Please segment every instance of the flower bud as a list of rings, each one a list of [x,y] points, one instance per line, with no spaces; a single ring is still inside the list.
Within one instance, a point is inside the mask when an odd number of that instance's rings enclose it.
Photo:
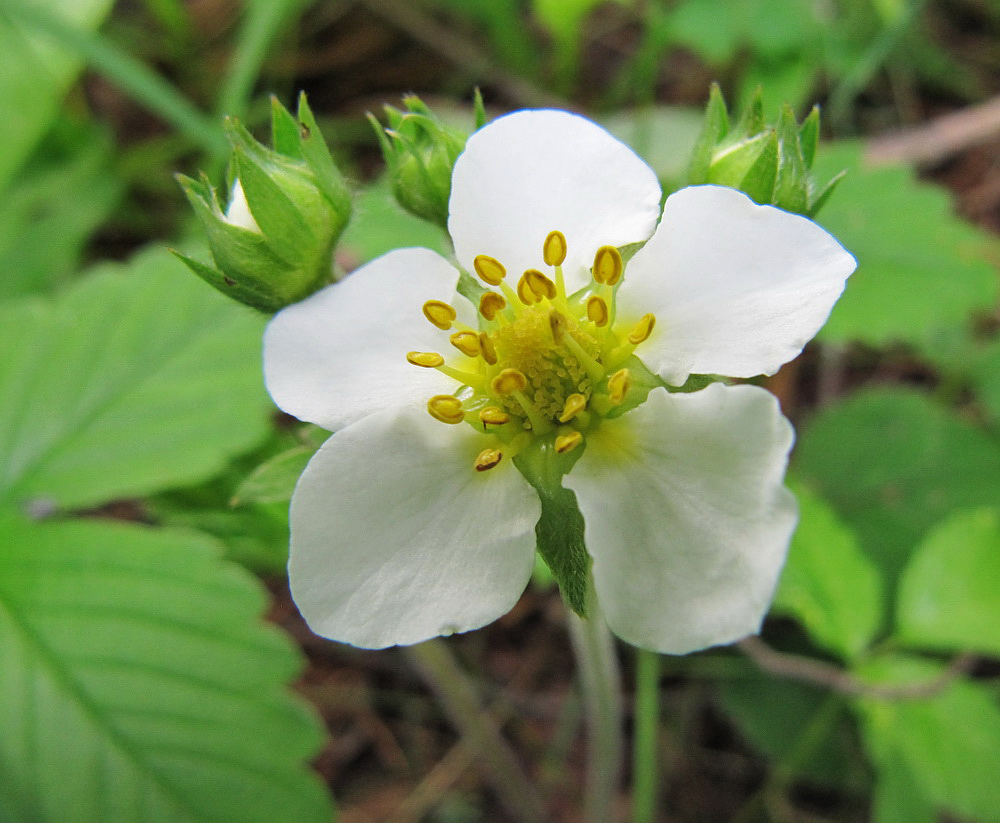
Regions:
[[[799,125],[789,105],[784,106],[776,124],[765,123],[761,93],[758,88],[737,125],[731,126],[725,101],[717,84],[713,84],[702,128],[689,169],[689,183],[694,184],[716,184],[741,190],[758,203],[774,205],[784,210],[813,217],[826,201],[845,172],[840,173],[821,186],[811,171],[819,136],[820,116],[818,106]]]
[[[464,148],[467,135],[446,125],[417,96],[409,96],[402,100],[407,110],[401,111],[389,106],[384,107],[389,125],[384,129],[373,116],[369,115],[379,140],[389,174],[394,195],[402,207],[412,214],[446,229],[453,167],[457,158]],[[481,100],[477,93],[476,102],[476,129],[486,122]]]
[[[262,145],[238,122],[227,118],[224,128],[231,146],[229,202],[223,209],[216,192],[204,176],[199,180],[177,176],[206,232],[214,266],[177,254],[199,276],[234,299],[268,313],[303,299],[331,281],[333,249],[351,214],[350,191],[333,161],[304,95],[300,99],[296,119],[276,99],[272,99],[272,150]]]

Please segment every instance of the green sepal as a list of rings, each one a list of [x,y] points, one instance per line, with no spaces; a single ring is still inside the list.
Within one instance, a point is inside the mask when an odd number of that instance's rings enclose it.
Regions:
[[[535,488],[541,503],[541,515],[536,525],[537,550],[555,578],[566,605],[581,617],[586,617],[587,590],[591,561],[585,545],[585,524],[574,493],[562,486],[562,477],[573,467],[586,445],[564,455],[557,454],[552,439],[535,441],[514,458],[514,464],[529,483]]]
[[[776,179],[779,149],[777,134],[772,130],[767,130],[747,139],[734,144],[717,154],[711,165],[710,180],[715,184],[728,186],[739,189],[759,203],[769,203],[773,194]]]
[[[474,132],[480,129],[487,123],[487,116],[481,90],[477,86],[474,91],[473,99],[474,121]]]
[[[263,289],[272,290],[276,274],[289,269],[289,263],[276,255],[264,236],[239,226],[228,223],[219,209],[215,194],[207,180],[197,181],[179,174],[177,178],[202,225],[207,237],[214,261],[223,274],[236,281],[258,281]]]
[[[725,139],[729,132],[729,119],[726,104],[718,83],[713,83],[711,87],[702,127],[693,150],[689,171],[689,181],[693,184],[701,184],[709,182],[709,175],[716,147]]]
[[[807,169],[811,169],[814,161],[819,140],[820,128],[820,108],[815,104],[809,114],[802,123],[799,129],[799,142],[804,162]]]
[[[800,214],[806,213],[808,209],[808,192],[809,186],[808,173],[799,141],[799,132],[792,109],[786,105],[782,110],[778,125],[778,134],[780,145],[780,153],[772,203],[785,210]]]
[[[193,258],[189,257],[174,249],[169,249],[172,254],[186,264],[191,271],[218,290],[235,300],[264,313],[274,313],[284,305],[276,301],[273,295],[268,292],[255,288],[253,283],[248,281],[237,281],[230,278],[217,269]]]
[[[811,202],[806,216],[813,218],[828,201],[834,190],[847,175],[846,168],[837,174],[824,186],[819,191],[812,194],[810,198]]]
[[[311,224],[315,221],[287,195],[284,187],[276,183],[276,178],[301,190],[304,197],[309,198],[306,181],[290,181],[294,172],[280,167],[240,124],[230,120],[227,123],[227,133],[233,143],[233,166],[241,184],[251,212],[261,231],[268,239],[276,253],[293,264],[301,264],[309,251],[317,245],[318,241]],[[303,169],[298,171],[299,177],[304,173]]]
[[[348,222],[351,209],[351,199],[350,188],[335,163],[320,130],[304,93],[298,99],[298,112],[301,154],[314,176],[316,184],[329,201],[336,215],[341,216],[341,220],[334,230],[334,242]]]
[[[299,160],[304,160],[301,149],[301,139],[299,126],[295,119],[275,96],[271,96],[272,120],[271,126],[272,134],[272,145],[277,153]]]
[[[739,121],[732,131],[738,134],[751,135],[762,131],[767,127],[764,108],[762,87],[757,86],[754,92],[744,108]]]

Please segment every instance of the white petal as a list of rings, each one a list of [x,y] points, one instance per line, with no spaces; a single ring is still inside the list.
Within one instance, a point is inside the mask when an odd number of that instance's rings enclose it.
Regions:
[[[260,229],[249,209],[245,194],[238,178],[233,185],[229,204],[223,219],[232,224],[260,234]]]
[[[759,206],[736,190],[712,186],[686,188],[668,197],[658,231],[630,262],[618,298],[618,317],[626,319],[652,312],[658,319],[653,335],[637,352],[646,364],[668,382],[680,386],[690,373],[717,374],[740,378],[772,373],[797,356],[826,320],[857,262],[828,233],[806,218],[768,206]]]
[[[367,264],[342,281],[280,311],[269,324],[264,335],[264,372],[268,391],[281,410],[334,431],[382,409],[411,404],[423,405],[434,394],[449,393],[459,386],[436,370],[413,366],[405,360],[407,351],[436,351],[449,358],[454,351],[448,342],[448,333],[431,325],[422,314],[422,306],[428,299],[438,299],[471,311],[467,301],[455,292],[459,272],[435,252],[417,248],[394,251]]]
[[[566,112],[553,110],[527,110],[503,116],[472,135],[455,165],[449,209],[449,229],[460,264],[471,272],[474,258],[482,253],[501,261],[515,281],[528,267],[546,271],[542,257],[542,244],[550,231],[559,230],[566,236],[569,249],[563,272],[571,291],[587,283],[595,252],[601,245],[622,245],[645,240],[652,233],[658,216],[661,191],[655,174],[632,150],[588,119]]]
[[[774,397],[762,389],[746,385],[729,387],[716,383],[695,394],[671,394],[657,388],[642,405],[588,436],[586,450],[563,483],[575,491],[585,520],[585,541],[594,561],[593,570],[599,601],[612,630],[630,643],[661,652],[679,654],[735,640],[757,631],[770,603],[798,514],[795,500],[782,483],[793,434]]]
[[[316,634],[367,648],[416,643],[434,636],[476,629],[509,611],[525,588],[534,564],[535,526],[541,511],[537,495],[508,459],[486,472],[476,472],[472,462],[488,441],[468,426],[439,424],[425,412],[402,410],[372,415],[333,435],[311,460],[298,484],[291,503],[291,542],[289,568],[292,597]]]

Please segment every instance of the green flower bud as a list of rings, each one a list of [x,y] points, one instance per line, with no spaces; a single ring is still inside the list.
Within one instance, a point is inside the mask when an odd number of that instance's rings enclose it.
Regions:
[[[351,214],[350,191],[333,161],[304,95],[299,98],[298,117],[293,117],[276,99],[272,99],[272,150],[262,145],[238,122],[227,118],[224,127],[231,146],[229,203],[223,209],[216,192],[204,175],[198,181],[178,174],[178,179],[206,232],[214,266],[177,254],[193,271],[222,292],[261,311],[272,312],[304,298],[331,282],[333,249]]]
[[[689,169],[689,183],[694,184],[717,184],[741,190],[760,204],[772,204],[787,211],[814,217],[846,172],[840,173],[822,185],[811,172],[819,137],[820,116],[818,107],[814,107],[802,123],[798,124],[790,107],[785,105],[776,124],[766,124],[760,90],[754,95],[738,123],[731,127],[725,101],[717,84],[713,84],[702,128]]]
[[[453,167],[457,158],[464,148],[467,137],[465,133],[447,126],[416,96],[409,96],[403,99],[406,110],[400,111],[389,106],[384,107],[389,125],[384,129],[374,116],[369,115],[379,140],[388,170],[394,195],[401,206],[409,212],[446,229]],[[476,94],[476,128],[481,127],[485,121],[481,98]]]

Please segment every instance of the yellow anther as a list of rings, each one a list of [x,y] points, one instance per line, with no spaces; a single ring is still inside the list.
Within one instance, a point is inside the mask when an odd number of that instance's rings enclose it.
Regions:
[[[527,385],[527,380],[524,374],[520,370],[508,368],[502,370],[491,382],[491,387],[494,393],[501,396],[506,396],[514,393],[523,391]]]
[[[577,431],[573,431],[567,434],[557,436],[554,443],[556,452],[560,454],[564,454],[573,450],[583,442],[583,435]]]
[[[593,295],[587,299],[586,308],[587,315],[589,320],[599,327],[605,327],[609,320],[609,309],[606,301],[601,296]]]
[[[567,251],[567,244],[565,236],[560,231],[551,231],[546,238],[543,247],[543,258],[545,263],[550,266],[559,266],[564,262]]]
[[[506,308],[507,303],[504,297],[496,292],[487,291],[480,297],[479,308],[479,312],[485,319],[490,321],[494,320],[499,312]]]
[[[481,279],[488,284],[494,286],[498,286],[503,280],[506,274],[506,270],[502,264],[494,258],[487,255],[478,255],[474,260],[474,267],[476,272]]]
[[[480,332],[479,337],[479,344],[480,352],[484,360],[490,365],[495,365],[498,361],[498,355],[492,338],[485,332]]]
[[[465,418],[462,402],[456,397],[449,395],[436,395],[428,401],[427,408],[432,417],[444,423],[451,424],[457,424],[463,422]]]
[[[610,376],[607,383],[609,399],[612,405],[616,406],[623,402],[632,385],[630,373],[627,368],[623,368]]]
[[[455,308],[449,304],[442,301],[434,300],[429,300],[423,306],[423,315],[434,325],[443,330],[450,329],[453,322],[456,318],[457,314]]]
[[[517,284],[516,292],[519,299],[525,306],[529,306],[540,301],[540,297],[532,288],[525,273],[519,280]]]
[[[609,285],[615,285],[621,277],[623,270],[623,262],[617,247],[606,245],[599,248],[595,255],[593,270],[593,276],[596,282]]]
[[[558,422],[566,423],[586,408],[587,404],[587,399],[583,394],[575,393],[568,396],[566,400],[562,411],[558,418]]]
[[[557,291],[555,283],[541,272],[535,269],[530,269],[525,271],[523,276],[532,292],[537,296],[538,300],[545,298],[551,300],[555,298]]]
[[[509,414],[496,406],[489,406],[479,411],[479,419],[484,426],[495,425],[503,425],[510,421],[511,418]]]
[[[480,339],[478,333],[471,331],[461,331],[451,334],[449,339],[453,346],[463,353],[470,357],[477,357],[480,353]]]
[[[484,449],[476,458],[474,464],[476,471],[481,472],[489,470],[493,468],[500,463],[503,456],[502,451],[495,449]]]
[[[411,351],[406,354],[406,359],[410,364],[427,368],[436,368],[444,364],[444,359],[440,354],[431,352],[421,352]]]
[[[647,313],[638,321],[629,333],[627,337],[628,341],[634,345],[637,345],[648,339],[655,325],[655,317],[652,313]]]

